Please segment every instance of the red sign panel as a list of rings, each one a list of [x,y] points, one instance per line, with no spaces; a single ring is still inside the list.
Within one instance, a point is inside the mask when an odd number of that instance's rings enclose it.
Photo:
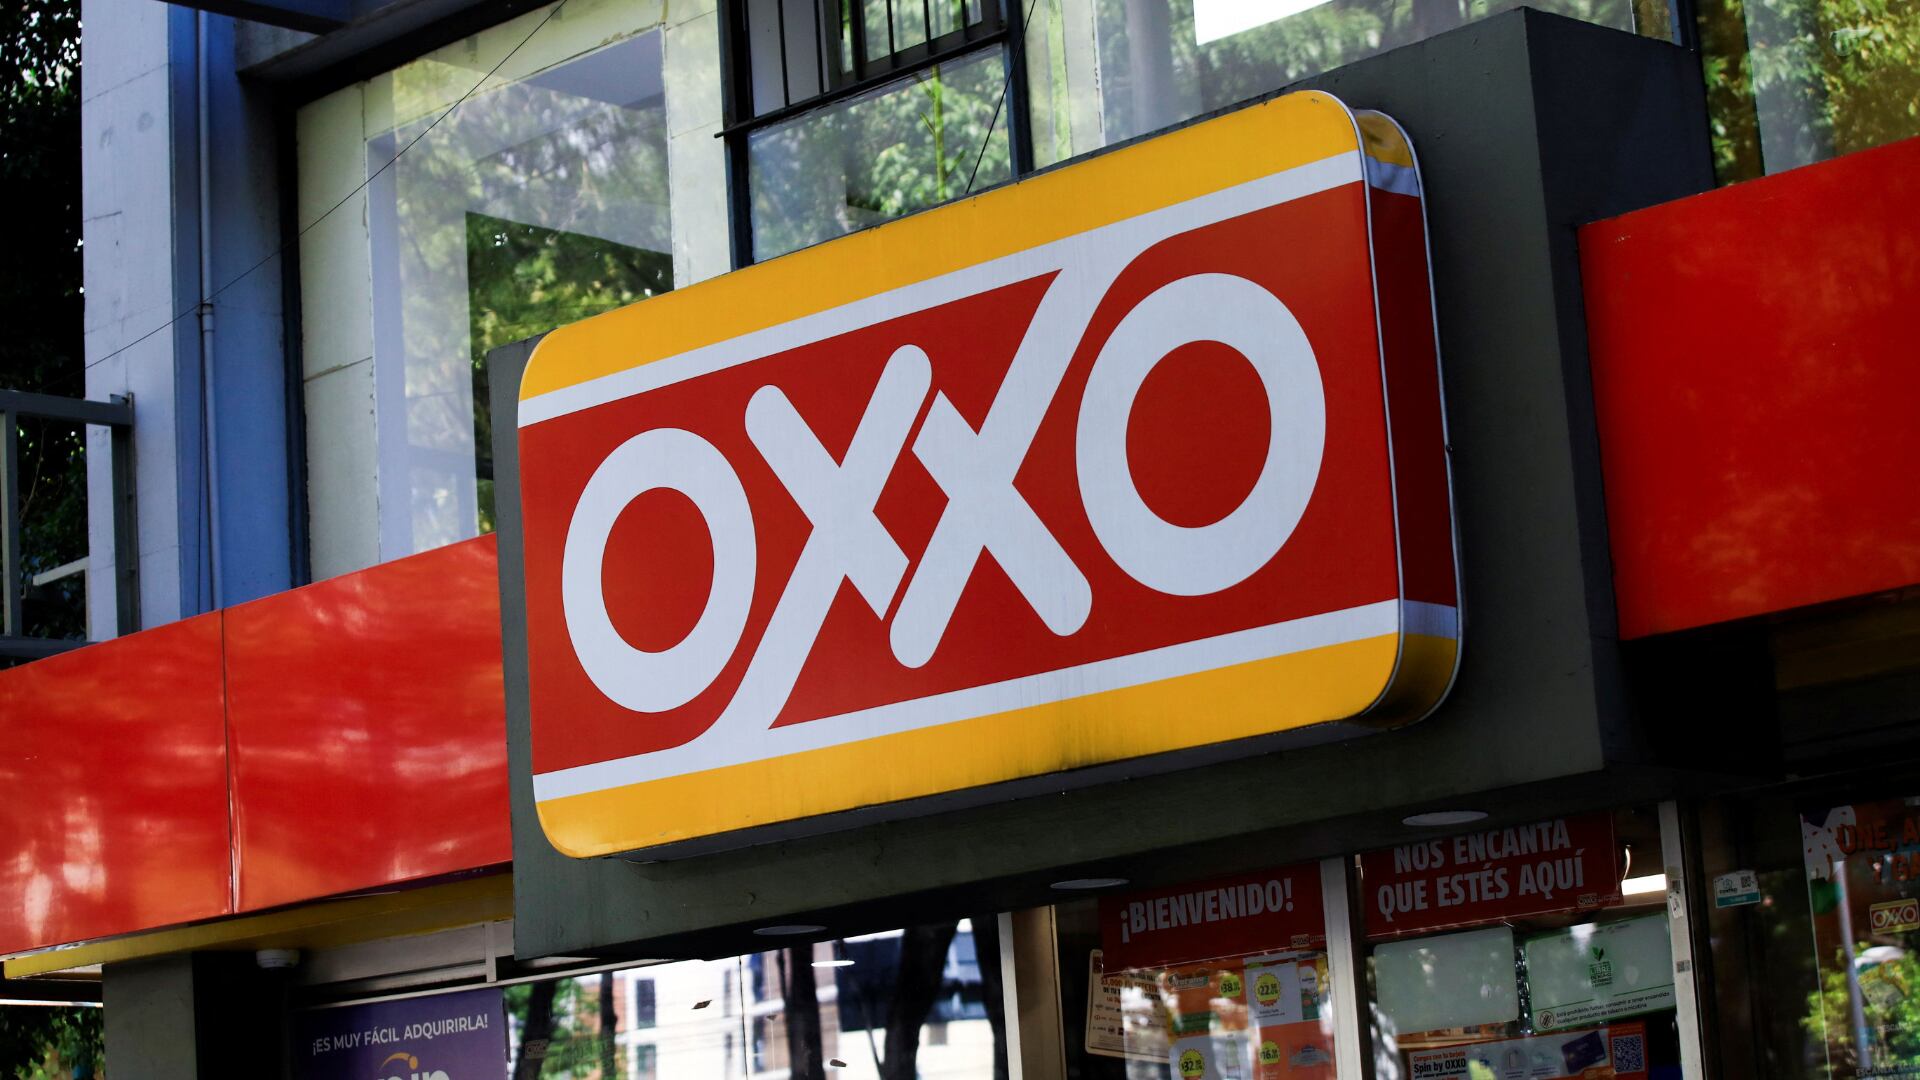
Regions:
[[[1230,956],[1243,956],[1286,949],[1315,949],[1324,947],[1326,935],[1320,871],[1317,863],[1306,863],[1170,887],[1102,897],[1099,905],[1105,969],[1112,971],[1168,966]]]
[[[1449,927],[1605,906],[1621,899],[1618,856],[1610,814],[1598,813],[1480,831],[1369,852],[1362,856],[1362,891],[1366,901],[1366,924],[1370,937],[1389,937]]]

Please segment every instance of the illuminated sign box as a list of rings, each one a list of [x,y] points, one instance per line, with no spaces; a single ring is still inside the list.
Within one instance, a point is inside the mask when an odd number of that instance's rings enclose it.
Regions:
[[[1453,679],[1459,630],[1454,546],[1420,181],[1408,142],[1389,119],[1302,92],[566,327],[541,342],[522,379],[519,412],[534,796],[548,839],[567,854],[664,857],[1351,736],[1412,721],[1436,705]]]

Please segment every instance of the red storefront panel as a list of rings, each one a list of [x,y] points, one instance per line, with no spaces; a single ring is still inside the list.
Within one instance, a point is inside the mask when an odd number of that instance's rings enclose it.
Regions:
[[[1913,361],[1912,325],[1920,294],[1920,139],[1908,141],[1588,225],[1580,241],[1621,634],[1640,637],[1920,583],[1920,507],[1914,475],[1920,459],[1920,365]]]
[[[252,910],[503,863],[511,860],[495,539],[487,536],[246,604],[227,611],[227,673],[233,760],[238,910]]]
[[[222,710],[219,614],[210,614],[137,634],[104,646],[81,649],[0,673],[0,789],[7,793],[0,801],[0,953],[224,915],[230,912],[227,759]]]

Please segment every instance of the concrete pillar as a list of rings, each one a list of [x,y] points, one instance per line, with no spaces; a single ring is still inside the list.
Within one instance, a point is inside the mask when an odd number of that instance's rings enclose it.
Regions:
[[[262,1080],[289,1076],[284,975],[259,969],[251,952],[182,954],[105,966],[102,977],[108,1075],[136,1076],[146,1080],[189,1080],[242,1076]]]

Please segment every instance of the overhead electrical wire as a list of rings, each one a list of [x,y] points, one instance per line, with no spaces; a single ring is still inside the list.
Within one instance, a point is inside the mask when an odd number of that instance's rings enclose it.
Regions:
[[[1019,30],[1019,36],[1011,42],[1006,72],[989,126],[984,136],[964,193],[972,191],[986,151],[1003,110],[1010,86],[1018,65],[1023,61],[1025,39],[1038,0],[1029,0]]]

